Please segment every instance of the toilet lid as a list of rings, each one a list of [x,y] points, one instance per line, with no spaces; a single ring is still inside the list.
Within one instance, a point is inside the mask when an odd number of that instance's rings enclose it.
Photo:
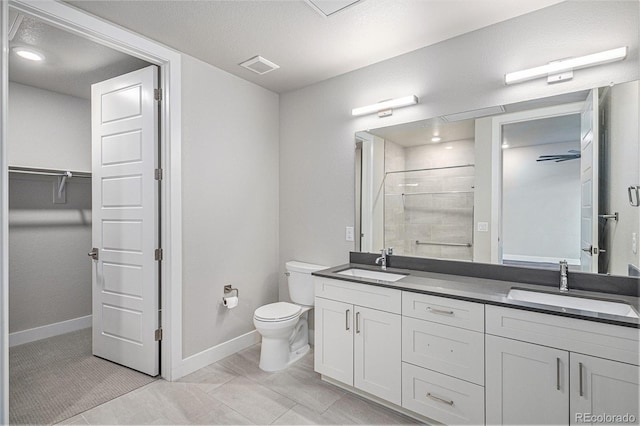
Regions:
[[[277,302],[271,304],[265,305],[256,309],[254,316],[256,319],[264,321],[284,321],[295,317],[299,315],[301,311],[301,307],[292,303],[282,302]]]

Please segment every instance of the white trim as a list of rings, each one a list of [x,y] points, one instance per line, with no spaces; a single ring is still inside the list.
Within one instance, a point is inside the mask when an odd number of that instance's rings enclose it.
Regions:
[[[514,261],[526,262],[541,263],[551,263],[558,264],[560,261],[565,260],[567,261],[569,265],[580,265],[580,259],[568,258],[547,257],[537,256],[515,255],[507,254],[503,254],[503,260]]]
[[[257,330],[249,332],[188,357],[184,359],[180,367],[174,371],[174,380],[176,380],[233,354],[251,346],[261,341],[261,337]]]
[[[180,368],[182,360],[182,273],[181,168],[181,53],[109,22],[93,16],[70,5],[52,0],[9,0],[11,6],[22,12],[39,18],[50,24],[133,56],[143,59],[160,67],[160,77],[163,90],[163,101],[161,105],[161,136],[162,166],[165,170],[162,188],[162,201],[161,214],[163,219],[161,234],[165,260],[162,264],[162,321],[165,332],[162,343],[161,376],[167,380],[173,380],[173,371]],[[4,203],[2,214],[2,227],[6,230],[8,214]],[[8,291],[8,279],[5,274],[2,280],[2,292]],[[2,40],[4,45],[7,39],[6,28],[3,28]],[[5,183],[1,196],[6,200],[7,192]],[[4,233],[2,243],[6,246],[8,236]],[[7,172],[6,164],[2,164],[4,177]],[[6,251],[2,251],[4,263],[6,260]],[[9,378],[2,377],[4,386]],[[6,106],[6,99],[3,90],[3,102]],[[6,137],[1,142],[4,150]],[[3,62],[3,75],[7,65]],[[3,348],[4,357],[8,348]],[[0,411],[4,413],[5,403]],[[6,156],[2,155],[3,163]]]
[[[502,251],[502,228],[501,224],[502,206],[502,125],[527,121],[547,118],[572,114],[580,114],[582,110],[583,102],[577,102],[554,106],[505,114],[491,118],[491,161],[493,165],[491,175],[491,222],[489,231],[491,244],[491,264],[501,264],[503,256]]]
[[[0,1],[0,29],[2,36],[0,50],[0,92],[1,96],[0,103],[0,237],[0,279],[2,284],[0,290],[0,416],[0,424],[9,424],[9,408],[8,333],[8,324],[9,320],[8,309],[8,175],[7,152],[7,128],[8,76],[8,5],[7,1]]]
[[[51,337],[79,330],[91,327],[92,323],[92,315],[87,315],[89,316],[80,317],[47,325],[16,332],[9,334],[9,347],[15,346]]]

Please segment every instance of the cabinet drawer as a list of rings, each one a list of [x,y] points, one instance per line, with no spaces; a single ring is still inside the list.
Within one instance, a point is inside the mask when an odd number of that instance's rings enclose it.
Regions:
[[[467,329],[480,332],[484,332],[484,304],[477,303],[411,292],[402,291],[402,309],[403,315]]]
[[[319,277],[314,277],[315,292],[315,296],[349,303],[356,305],[398,314],[401,314],[401,291],[394,289],[339,280],[330,279]]]
[[[442,423],[447,424],[484,424],[484,388],[480,386],[408,364],[402,363],[402,406],[405,408]]]
[[[484,334],[477,332],[407,317],[402,318],[402,360],[420,366],[484,386]]]
[[[637,365],[639,364],[640,351],[639,347],[640,335],[639,329],[547,314],[494,306],[486,306],[486,333],[490,334],[529,342],[565,350],[582,353]]]

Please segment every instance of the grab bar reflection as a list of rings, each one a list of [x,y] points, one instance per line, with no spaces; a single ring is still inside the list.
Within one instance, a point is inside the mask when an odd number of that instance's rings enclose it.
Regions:
[[[417,240],[415,242],[416,245],[435,245],[446,246],[467,247],[472,247],[472,243],[454,243],[434,242],[425,242]]]

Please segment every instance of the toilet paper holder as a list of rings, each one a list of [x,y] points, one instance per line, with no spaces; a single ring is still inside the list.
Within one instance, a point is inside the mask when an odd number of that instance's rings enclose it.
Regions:
[[[229,293],[231,293],[235,291],[236,295],[234,296],[239,297],[239,291],[237,288],[233,288],[232,285],[225,285],[224,288],[224,294],[223,299],[229,295]]]

